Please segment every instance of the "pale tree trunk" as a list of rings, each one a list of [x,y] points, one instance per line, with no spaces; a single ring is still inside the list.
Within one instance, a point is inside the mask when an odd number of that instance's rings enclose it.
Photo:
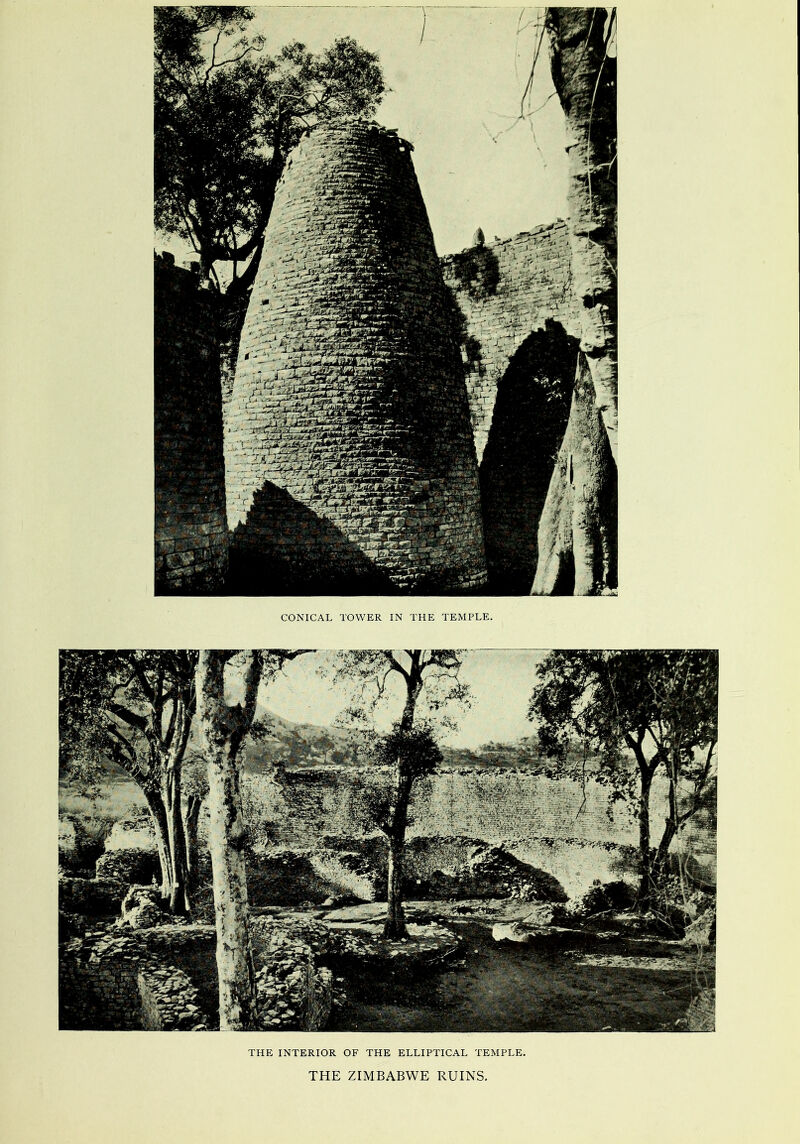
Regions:
[[[580,354],[568,423],[551,479],[538,529],[538,563],[531,595],[596,595],[617,588],[617,475],[606,432],[595,404],[591,378],[585,358]]]
[[[142,788],[145,796],[154,826],[161,878],[160,894],[165,903],[169,900],[173,877],[167,815],[162,796],[158,789]]]
[[[569,160],[568,208],[573,290],[581,307],[582,349],[588,360],[596,403],[601,414],[615,464],[617,459],[617,235],[616,148],[616,58],[608,56],[607,9],[596,8],[547,8],[546,23],[549,38],[552,78],[565,116],[566,144]]]
[[[190,910],[186,864],[185,859],[186,851],[181,804],[180,770],[170,766],[167,770],[163,796],[167,812],[168,834],[172,879],[169,895],[169,909],[172,914],[188,914]]]
[[[242,814],[237,756],[243,739],[252,722],[261,668],[260,653],[250,651],[245,671],[245,699],[240,706],[229,706],[224,699],[224,673],[228,655],[218,651],[200,651],[197,672],[197,711],[208,764],[209,851],[211,855],[217,938],[217,958],[221,1030],[243,1030],[256,1028],[255,974],[249,928],[249,914],[244,850],[245,826]]]

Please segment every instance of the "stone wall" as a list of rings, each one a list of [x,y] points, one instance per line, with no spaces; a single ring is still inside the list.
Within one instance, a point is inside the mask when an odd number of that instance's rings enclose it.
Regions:
[[[537,564],[537,528],[557,453],[566,427],[577,359],[580,330],[578,308],[571,291],[569,246],[566,225],[561,221],[487,245],[482,244],[443,259],[443,271],[461,317],[461,340],[472,423],[480,469],[482,514],[489,581],[493,593],[529,593]]]
[[[580,338],[580,317],[578,305],[572,294],[568,235],[566,222],[559,220],[507,238],[443,257],[442,264],[445,281],[454,294],[463,317],[462,351],[467,367],[467,386],[478,461],[482,459],[491,427],[498,388],[514,355],[534,331],[545,331],[556,326],[576,340]]]
[[[157,593],[215,592],[223,587],[227,571],[228,538],[225,511],[225,483],[222,443],[222,410],[217,296],[212,291],[199,289],[198,280],[191,271],[174,266],[170,256],[155,257],[155,459],[155,580]]]
[[[242,334],[232,395],[226,411],[225,452],[232,569],[240,591],[453,592],[480,589],[486,582],[477,468],[456,326],[407,143],[377,125],[348,121],[316,128],[293,152],[277,191]]]
[[[66,942],[59,948],[59,1027],[63,1029],[126,1030],[198,1030],[212,1028],[217,1004],[214,926],[160,926],[149,930],[130,932],[111,926],[105,926]]]
[[[609,787],[588,779],[584,782],[501,768],[489,771],[443,769],[417,785],[411,809],[409,839],[440,839],[448,854],[469,839],[503,846],[521,860],[556,877],[571,897],[581,893],[596,879],[609,880],[634,871],[639,825],[621,803],[611,800]],[[285,772],[278,782],[273,776],[244,776],[245,814],[260,845],[289,846],[292,852],[317,849],[340,840],[370,835],[372,829],[364,811],[369,787],[389,786],[390,770],[377,767],[356,779],[352,768],[318,767]],[[713,881],[716,873],[714,838],[699,829],[688,833],[683,841]],[[651,803],[652,842],[656,845],[667,811],[665,784],[655,783]],[[416,860],[418,877],[430,875],[431,855]],[[270,867],[270,883],[276,875]]]
[[[636,844],[637,827],[630,815],[609,800],[609,788],[589,779],[585,785],[569,779],[554,779],[523,770],[489,770],[443,769],[416,785],[409,836],[464,836],[494,842],[533,836],[562,840],[579,839],[587,843]],[[299,846],[317,843],[324,834],[345,835],[364,829],[364,790],[370,786],[388,785],[391,771],[382,767],[359,773],[358,782],[351,768],[319,767],[285,772],[279,783],[267,776],[245,776],[246,798],[251,816],[258,815],[274,843]],[[654,798],[653,821],[659,820],[658,804]]]

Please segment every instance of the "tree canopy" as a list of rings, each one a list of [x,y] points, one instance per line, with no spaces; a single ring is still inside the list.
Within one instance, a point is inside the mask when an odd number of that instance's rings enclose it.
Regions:
[[[571,743],[578,739],[597,755],[600,765],[599,778],[612,783],[621,794],[632,797],[638,794],[642,891],[647,894],[651,880],[663,866],[669,847],[681,827],[703,808],[714,777],[713,769],[717,737],[718,657],[715,651],[697,650],[669,651],[585,651],[551,651],[537,667],[537,680],[530,699],[528,717],[538,724],[540,746],[552,758],[564,760]],[[650,794],[653,778],[660,767],[667,779],[669,809],[654,865],[650,845]],[[633,755],[635,770],[627,764]]]
[[[155,7],[155,222],[160,230],[189,242],[200,256],[202,273],[218,280],[214,264],[225,260],[234,268],[231,289],[243,290],[253,278],[276,187],[288,153],[314,123],[339,116],[372,117],[386,88],[377,55],[359,46],[350,36],[337,39],[317,55],[300,42],[289,43],[274,54],[267,54],[264,36],[248,34],[254,11],[246,7]],[[254,255],[243,277],[238,275],[238,264]]]

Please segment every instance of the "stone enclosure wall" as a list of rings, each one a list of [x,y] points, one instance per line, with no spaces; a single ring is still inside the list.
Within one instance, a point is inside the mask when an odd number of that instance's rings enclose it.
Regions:
[[[631,871],[638,840],[638,824],[621,803],[611,801],[609,788],[589,779],[584,783],[500,768],[491,771],[443,770],[417,784],[411,810],[410,839],[438,839],[456,855],[466,838],[503,846],[519,859],[556,877],[571,897],[585,891],[595,879],[609,880]],[[280,779],[263,775],[245,775],[244,792],[247,816],[263,845],[290,847],[295,852],[369,834],[372,828],[364,812],[369,788],[389,785],[389,771],[378,768],[356,776],[351,768],[318,767],[284,772]],[[697,833],[686,840],[705,867],[715,871],[714,840]],[[651,818],[655,844],[667,813],[666,792],[656,784],[652,795]],[[431,857],[426,846],[415,858],[416,876],[428,876]]]
[[[155,400],[155,592],[212,592],[223,588],[227,572],[228,535],[225,514],[225,480],[222,446],[222,416],[218,298],[212,291],[199,289],[197,277],[189,270],[176,267],[168,256],[155,259]]]
[[[239,341],[237,312],[211,291],[200,291],[194,274],[156,259],[156,578],[158,591],[309,592],[462,592],[528,593],[537,561],[537,525],[567,419],[578,351],[579,313],[572,295],[567,225],[561,221],[438,259],[407,143],[374,124],[343,122],[315,129],[293,153],[278,188],[261,263]],[[224,403],[224,467],[220,439]]]
[[[277,190],[259,268],[242,333],[232,395],[226,411],[225,443],[228,515],[237,577],[251,581],[254,590],[390,591],[468,591],[486,585],[476,461],[454,319],[413,168],[409,144],[376,125],[347,121],[317,128],[294,150]]]
[[[489,581],[495,593],[529,593],[537,563],[537,529],[558,450],[566,427],[578,355],[580,317],[571,287],[569,246],[566,223],[559,221],[510,238],[480,245],[443,259],[444,275],[462,319],[461,340],[472,424],[480,470],[482,515]]]
[[[500,768],[486,771],[443,769],[416,784],[409,836],[467,836],[494,843],[515,838],[536,836],[557,839],[636,844],[638,827],[627,813],[609,801],[609,788],[588,779],[586,783]],[[365,792],[371,787],[387,787],[391,772],[385,767],[356,772],[351,768],[328,766],[285,771],[279,780],[263,775],[250,775],[243,778],[251,803],[272,840],[280,844],[311,845],[323,835],[346,835],[365,830]],[[653,819],[658,821],[658,801],[654,798]]]

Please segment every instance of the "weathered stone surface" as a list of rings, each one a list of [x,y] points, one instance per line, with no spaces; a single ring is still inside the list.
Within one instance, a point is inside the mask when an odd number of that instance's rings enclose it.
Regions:
[[[518,922],[507,922],[503,923],[496,923],[492,928],[492,937],[496,942],[507,941],[518,943],[528,943],[531,939],[531,931],[527,928],[525,924]]]
[[[709,988],[701,991],[691,1002],[686,1017],[688,1030],[694,1032],[712,1032],[715,1028],[715,988]]]
[[[59,947],[59,1026],[65,1029],[203,1029],[213,1027],[216,1003],[215,932],[213,926],[191,925],[165,925],[154,929],[133,931],[113,925],[89,929],[84,936],[66,940]]]
[[[277,190],[261,262],[241,338],[234,385],[224,422],[228,520],[232,535],[232,565],[258,589],[369,591],[454,591],[480,588],[486,581],[476,461],[456,328],[412,165],[409,145],[376,125],[341,121],[316,128],[295,150]]]
[[[128,884],[147,884],[158,874],[159,868],[157,856],[154,851],[131,847],[126,849],[120,848],[106,851],[97,861],[95,869],[97,878],[113,878]]]
[[[492,592],[515,594],[529,592],[537,566],[537,525],[544,505],[555,460],[567,423],[580,337],[580,318],[570,282],[570,250],[566,225],[561,221],[488,244],[476,240],[472,248],[443,258],[444,275],[462,319],[461,343],[480,474],[482,509],[488,573]]]
[[[213,592],[223,587],[227,569],[227,537],[222,442],[222,411],[217,297],[209,290],[201,290],[195,274],[174,266],[168,258],[155,258],[155,584],[157,593]]]
[[[578,898],[569,902],[563,912],[566,917],[576,919],[590,917],[598,914],[629,909],[634,905],[636,897],[635,887],[621,880],[602,884],[598,882]]]
[[[160,905],[159,892],[156,888],[148,886],[131,886],[122,902],[120,923],[133,929],[148,929],[165,921],[166,917]]]
[[[686,928],[683,940],[686,944],[704,948],[716,942],[716,908],[710,908],[704,912]]]
[[[59,907],[66,912],[87,917],[101,917],[117,914],[126,889],[125,884],[117,880],[105,878],[91,879],[67,876],[62,874],[59,878]]]

